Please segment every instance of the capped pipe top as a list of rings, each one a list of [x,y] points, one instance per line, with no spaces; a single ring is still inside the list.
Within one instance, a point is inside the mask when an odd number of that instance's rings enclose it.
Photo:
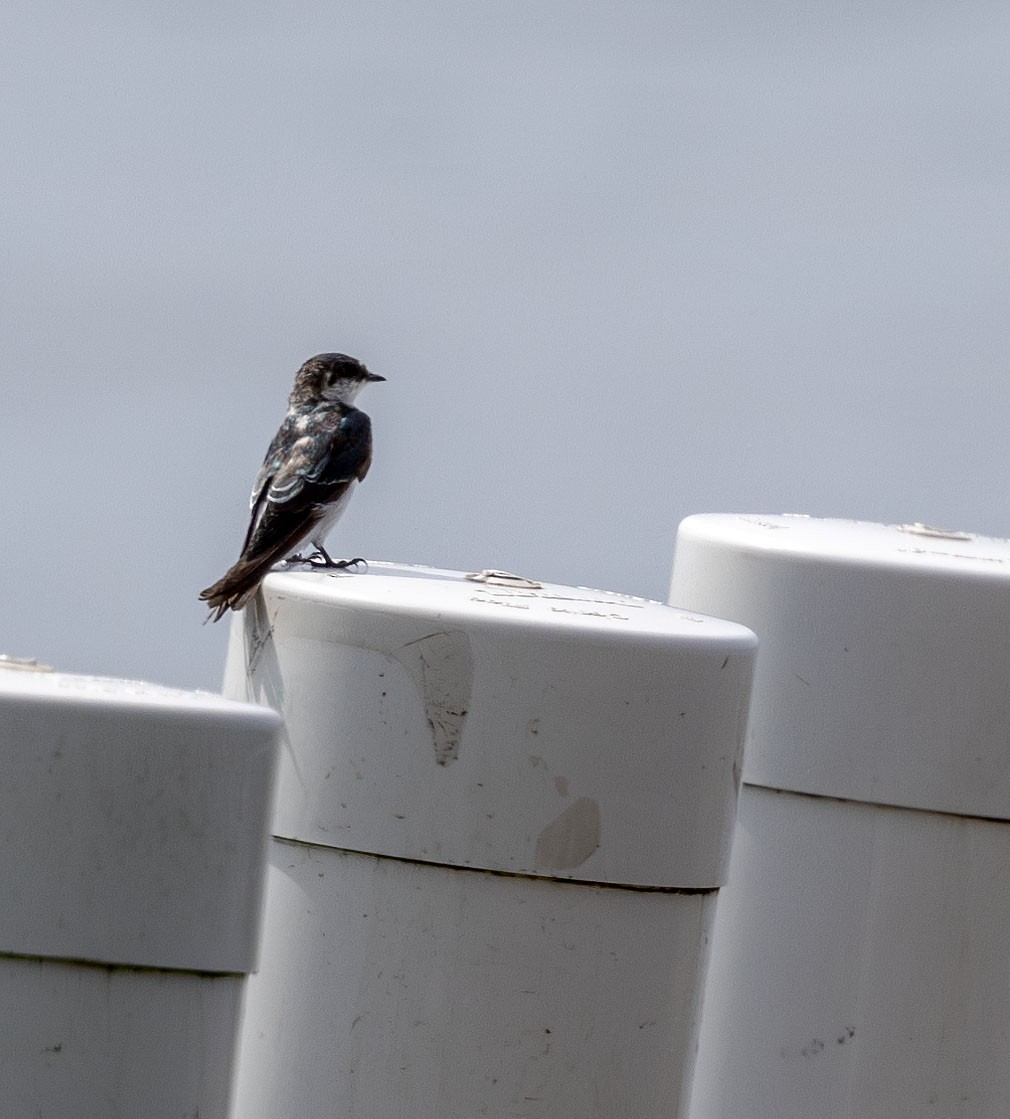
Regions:
[[[677,610],[664,603],[619,592],[541,582],[526,576],[495,569],[472,572],[445,570],[428,566],[369,560],[365,575],[306,570],[295,566],[269,575],[270,602],[277,610],[285,600],[311,601],[321,606],[331,605],[337,608],[444,617],[472,624],[487,619],[491,624],[543,629],[553,633],[581,631],[607,638],[679,640],[755,641],[733,623],[687,611]]]
[[[36,658],[0,654],[0,698],[21,698],[52,702],[124,708],[173,710],[207,716],[224,715],[231,718],[250,719],[275,727],[280,724],[276,714],[266,708],[236,701],[209,691],[184,689],[133,679],[61,672],[46,664],[39,663]]]
[[[261,597],[233,621],[225,693],[268,702],[285,714],[288,744],[282,752],[274,834],[285,839],[444,864],[583,881],[664,888],[710,889],[721,885],[734,815],[739,762],[756,639],[741,625],[629,595],[550,583],[494,568],[471,573],[371,562],[365,574],[293,571],[269,574]]]
[[[718,515],[689,516],[679,527],[670,601],[732,619],[755,630],[760,640],[743,779],[768,787],[859,801],[1010,820],[1010,766],[1007,749],[1010,703],[1006,664],[1010,614],[1010,540],[916,523],[888,524],[788,515]]]
[[[920,523],[891,524],[839,518],[821,518],[803,514],[698,514],[682,520],[677,539],[692,539],[697,533],[701,538],[722,540],[738,549],[756,553],[767,552],[834,563],[873,564],[910,571],[931,570],[938,572],[982,573],[1010,568],[1010,540]]]
[[[205,692],[194,692],[131,680],[56,672],[25,657],[0,659],[0,885],[0,954],[233,974],[252,970],[255,958],[268,817],[281,720],[274,711]]]

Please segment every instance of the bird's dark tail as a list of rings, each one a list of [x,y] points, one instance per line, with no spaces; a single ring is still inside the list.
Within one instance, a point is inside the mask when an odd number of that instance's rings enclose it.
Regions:
[[[230,568],[223,577],[200,593],[199,598],[209,605],[211,613],[208,619],[217,623],[229,609],[238,610],[245,606],[255,594],[262,580],[275,561],[275,555],[258,556],[254,559],[241,559]]]

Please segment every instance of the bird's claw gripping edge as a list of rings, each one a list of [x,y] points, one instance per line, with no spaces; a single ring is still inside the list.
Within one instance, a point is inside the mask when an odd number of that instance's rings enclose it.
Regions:
[[[317,546],[315,551],[304,557],[299,555],[293,555],[289,557],[289,562],[296,563],[305,563],[315,568],[328,569],[346,569],[359,566],[367,570],[367,562],[362,556],[343,560],[333,560],[323,548]]]

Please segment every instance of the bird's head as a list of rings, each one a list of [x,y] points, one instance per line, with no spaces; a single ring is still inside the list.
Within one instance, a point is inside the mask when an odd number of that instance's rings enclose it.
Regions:
[[[372,373],[360,362],[354,358],[340,353],[323,353],[308,359],[298,371],[289,401],[290,406],[302,406],[328,402],[351,405],[362,388],[368,383],[385,381],[384,377]]]

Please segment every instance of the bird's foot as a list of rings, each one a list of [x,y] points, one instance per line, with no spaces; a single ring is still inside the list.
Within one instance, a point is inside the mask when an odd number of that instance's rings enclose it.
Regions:
[[[315,564],[321,567],[333,569],[347,569],[354,568],[359,566],[363,569],[367,569],[367,561],[362,557],[357,557],[335,561],[326,557],[322,563]]]
[[[340,560],[333,560],[323,548],[317,546],[315,551],[305,557],[296,555],[290,557],[290,562],[297,562],[306,563],[313,567],[327,569],[346,569],[360,565],[367,569],[367,561],[362,557]]]

